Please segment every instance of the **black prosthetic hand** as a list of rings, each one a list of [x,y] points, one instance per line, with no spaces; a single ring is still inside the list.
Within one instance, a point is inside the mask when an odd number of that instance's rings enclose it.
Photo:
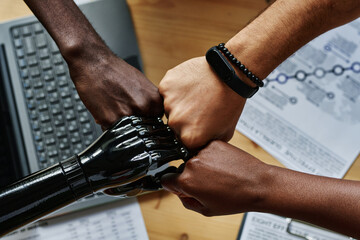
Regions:
[[[165,173],[178,171],[176,167],[164,168],[163,165],[173,160],[188,159],[188,152],[180,142],[176,139],[174,134],[169,127],[164,124],[160,118],[144,118],[131,116],[123,118],[106,131],[91,145],[81,153],[48,168],[33,174],[19,181],[0,190],[0,237],[22,226],[38,219],[85,196],[101,191],[109,195],[122,197],[135,196],[145,191],[157,190],[161,188],[160,177]],[[161,171],[156,171],[163,168]]]

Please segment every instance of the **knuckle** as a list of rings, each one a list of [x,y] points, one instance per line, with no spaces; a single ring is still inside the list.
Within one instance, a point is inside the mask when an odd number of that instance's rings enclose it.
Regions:
[[[163,96],[166,92],[166,84],[164,78],[160,83],[158,89],[159,89],[159,93]]]
[[[179,178],[179,185],[181,189],[185,192],[190,193],[188,192],[192,192],[193,188],[193,182],[192,177],[188,174],[181,174]]]
[[[184,129],[184,130],[180,136],[182,143],[187,147],[191,149],[195,149],[203,145],[200,138],[191,131]]]
[[[199,159],[195,157],[196,158],[193,158],[187,161],[186,164],[186,168],[189,169],[194,169],[200,164],[200,160]]]
[[[181,125],[179,120],[175,117],[171,117],[173,116],[169,110],[170,114],[169,115],[168,125],[172,128],[177,130],[178,128],[179,130],[180,125]]]
[[[222,144],[223,146],[224,142],[219,140],[214,140],[210,142],[208,146],[208,148],[219,148]]]

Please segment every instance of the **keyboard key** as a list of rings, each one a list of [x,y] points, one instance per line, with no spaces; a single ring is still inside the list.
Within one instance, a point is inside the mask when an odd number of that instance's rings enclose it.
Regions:
[[[25,37],[24,40],[24,45],[26,50],[26,54],[29,55],[35,54],[36,53],[36,49],[34,43],[34,42],[31,36],[27,37]]]
[[[49,96],[49,102],[52,104],[57,103],[61,100],[60,99],[58,92],[52,92],[54,93],[50,93]]]
[[[45,150],[44,145],[40,142],[41,143],[37,143],[36,146],[36,150],[39,152],[44,152]]]
[[[67,128],[66,129],[65,125],[63,125],[61,126],[56,128],[56,136],[59,140],[61,137],[61,140],[60,142],[66,142],[62,138],[66,139],[66,141],[67,143]]]
[[[27,62],[26,59],[19,59],[18,62],[20,68],[23,68],[27,66]]]
[[[37,89],[43,88],[44,85],[43,82],[40,78],[37,78],[33,80],[33,86],[36,90]]]
[[[61,91],[61,93],[60,94],[63,99],[71,97],[71,93],[68,91]]]
[[[29,110],[34,110],[36,108],[36,104],[34,100],[30,100],[29,102],[28,100],[27,106]]]
[[[56,87],[56,83],[54,82],[47,82],[46,85],[46,89],[48,93],[51,93],[56,91],[57,90]]]
[[[23,79],[23,85],[24,89],[30,89],[31,87],[30,80],[29,79],[25,79],[24,81]]]
[[[84,135],[88,135],[92,133],[92,128],[90,123],[85,123],[87,124],[82,124],[81,129],[81,130]]]
[[[52,64],[50,60],[51,59],[45,59],[41,61],[41,68],[44,70],[48,70],[52,68]]]
[[[25,55],[25,53],[23,49],[21,47],[20,49],[16,49],[16,54],[18,58],[23,58]]]
[[[40,163],[45,164],[47,161],[45,153],[41,153],[37,156],[39,156],[39,159]],[[46,167],[45,165],[44,167]]]
[[[13,30],[12,28],[12,34],[14,38],[18,38],[20,36],[20,32],[18,28],[14,28]]]
[[[74,150],[74,153],[78,154],[79,153],[84,150],[84,146],[80,143],[77,144],[73,146]]]
[[[56,136],[58,139],[62,138],[66,138],[67,136],[67,132],[65,131],[61,131],[59,132],[60,131],[56,132]]]
[[[52,126],[51,127],[51,123],[46,123],[48,124],[45,124],[42,128],[43,133],[45,134],[49,134],[53,133],[54,130]],[[40,118],[41,120],[42,115]]]
[[[86,146],[86,147],[90,145],[94,140],[93,136],[92,135],[88,135],[84,137],[84,142]]]
[[[42,103],[44,104],[40,104],[38,107],[38,109],[41,113],[43,111],[47,111],[48,109],[48,105],[46,103]]]
[[[20,76],[23,80],[24,79],[28,78],[29,74],[28,69],[24,69],[20,70]]]
[[[33,78],[38,77],[39,77],[41,73],[39,67],[37,66],[30,68],[30,74]]]
[[[40,142],[38,141],[42,141],[42,136],[40,131],[35,131],[34,133],[34,137],[35,141]]]
[[[66,138],[61,138],[59,142],[59,146],[60,150],[62,150],[69,149],[70,147],[69,142],[68,144],[68,139]]]
[[[66,71],[66,69],[64,65],[58,65],[55,67],[55,71],[56,75],[60,76],[61,75],[65,75]]]
[[[39,51],[39,55],[40,59],[45,59],[50,57],[50,54],[48,49],[46,48],[41,49]]]
[[[48,164],[50,166],[51,166],[59,162],[58,157],[58,155],[54,156],[49,157]]]
[[[36,110],[32,110],[32,112],[31,110],[29,115],[31,120],[37,120],[38,118],[38,112]]]
[[[52,157],[58,156],[58,149],[57,151],[56,146],[49,146],[51,147],[47,147],[47,151],[49,159],[50,158],[54,158]]]
[[[31,124],[33,131],[39,131],[40,129],[40,125],[38,121],[36,120],[34,121],[32,121],[32,126]]]
[[[22,48],[23,47],[23,43],[22,39],[15,39],[14,42],[15,47],[18,48]]]
[[[63,59],[61,55],[62,54],[54,54],[52,60],[53,58],[53,63],[56,65],[63,64]]]
[[[23,36],[30,36],[31,34],[31,30],[30,26],[26,26],[22,27],[22,32]]]
[[[85,106],[81,103],[77,105],[76,108],[78,112],[83,112],[87,110]]]
[[[81,122],[82,124],[90,122],[90,117],[89,119],[90,115],[87,113],[89,112],[82,112],[79,117],[80,124]]]
[[[47,146],[54,145],[56,144],[56,140],[55,137],[51,136],[52,137],[46,137],[45,142],[45,143]]]
[[[40,116],[40,121],[43,123],[49,122],[51,119],[48,113],[44,113],[44,111]]]
[[[62,160],[64,160],[72,156],[73,155],[74,155],[71,151],[70,149],[66,149],[66,150],[61,151],[61,156]]]
[[[81,138],[79,136],[77,137],[72,137],[71,139],[71,143],[74,144],[81,142]]]
[[[28,99],[32,99],[33,97],[33,92],[30,88],[29,90],[26,90],[25,93],[25,97]]]
[[[54,81],[54,77],[52,71],[48,70],[47,70],[43,72],[43,79],[48,82],[50,81]]]
[[[38,61],[35,55],[33,56],[28,57],[28,60],[27,61],[29,66],[34,66],[38,65]]]
[[[41,100],[45,99],[46,95],[44,89],[40,89],[35,91],[35,96],[37,100]]]
[[[62,113],[62,110],[60,106],[51,106],[51,111],[53,115],[57,115]]]
[[[55,42],[51,39],[50,39],[49,43],[51,51],[53,52],[51,53],[58,53],[59,51],[59,50]]]
[[[47,43],[47,42],[45,34],[37,34],[35,37],[36,46],[37,48],[41,48],[46,47]]]
[[[76,132],[79,136],[79,133],[75,131],[78,131],[78,127],[77,122],[73,120],[73,121],[68,122],[68,130],[71,132]]]
[[[55,116],[54,117],[54,123],[56,127],[63,126],[65,125],[63,124],[65,124],[63,115],[57,115]]]
[[[63,105],[64,109],[67,109],[68,110],[73,108],[73,105],[72,98],[70,97],[63,99]]]
[[[59,76],[61,77],[57,77],[57,80],[60,87],[63,87],[68,86],[68,82],[69,82],[66,76]]]
[[[77,102],[81,101],[81,100],[77,92],[76,91],[73,95],[76,102],[77,100]]]
[[[39,23],[35,23],[34,25],[33,23],[33,28],[35,33],[42,33],[43,31],[42,25]]]

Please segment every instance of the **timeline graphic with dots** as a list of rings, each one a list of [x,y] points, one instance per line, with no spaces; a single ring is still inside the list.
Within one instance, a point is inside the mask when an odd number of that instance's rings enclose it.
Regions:
[[[302,70],[298,70],[294,75],[290,76],[287,75],[283,73],[279,73],[275,78],[268,78],[264,80],[264,85],[266,86],[271,82],[276,82],[280,84],[286,84],[288,80],[294,79],[300,82],[301,82],[305,81],[307,77],[312,76],[314,76],[318,78],[323,78],[328,74],[333,74],[337,76],[339,76],[343,74],[348,71],[351,71],[355,73],[360,73],[360,62],[353,62],[350,67],[346,67],[339,65],[335,65],[332,69],[328,70],[326,70],[322,68],[315,68],[313,72],[306,72]]]

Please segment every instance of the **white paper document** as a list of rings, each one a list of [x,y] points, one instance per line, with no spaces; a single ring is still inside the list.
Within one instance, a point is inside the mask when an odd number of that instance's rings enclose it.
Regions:
[[[242,228],[242,236],[238,239],[251,240],[300,240],[300,238],[291,234],[286,231],[288,224],[285,218],[274,215],[268,214],[259,213],[251,212],[246,215],[246,220]],[[351,238],[332,232],[317,228],[312,227],[306,224],[296,222],[291,223],[289,231],[294,234],[306,237],[312,240],[347,240],[351,239]]]
[[[339,28],[330,31],[315,39],[295,53],[270,74],[265,81],[265,85],[252,99],[248,100],[238,123],[237,129],[254,141],[289,168],[304,172],[338,178],[343,177],[359,153],[360,149],[360,25],[360,19]]]
[[[88,209],[84,211],[73,213],[27,226],[1,239],[3,240],[89,240],[147,240],[148,238],[145,226],[139,205],[136,199],[128,199],[114,202],[98,207]]]
[[[342,178],[358,155],[360,150],[360,18],[348,24],[330,31],[313,40],[290,57],[267,77],[264,88],[260,89],[253,99],[248,100],[237,126],[237,129],[251,139],[276,158],[288,168],[308,173],[338,178]],[[269,214],[255,213],[248,213],[238,239],[245,240],[256,240],[260,239],[273,240],[295,240],[302,239],[286,233],[286,223],[285,218]],[[302,224],[295,223],[292,230],[301,235],[312,236],[308,239],[321,240],[340,240],[349,238],[328,231]]]

